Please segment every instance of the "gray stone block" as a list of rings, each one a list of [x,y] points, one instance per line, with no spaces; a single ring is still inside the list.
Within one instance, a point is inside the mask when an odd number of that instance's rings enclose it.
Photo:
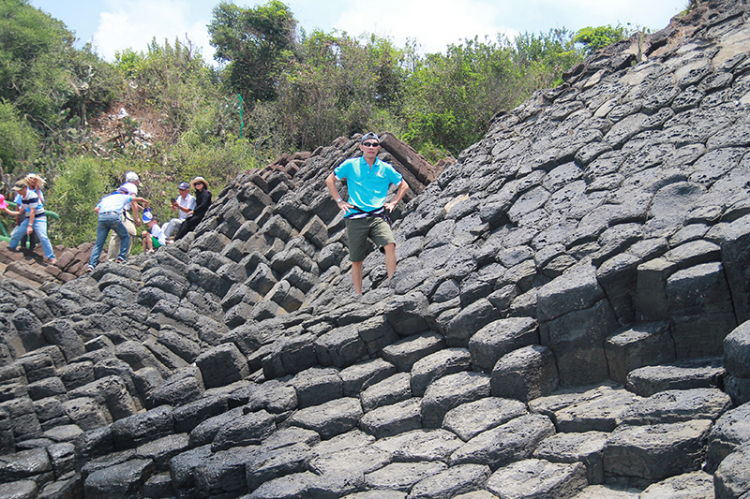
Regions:
[[[619,417],[632,406],[640,401],[640,398],[622,389],[603,391],[597,396],[579,401],[555,411],[554,416],[558,431],[565,432],[579,432],[596,431],[611,432],[618,426]]]
[[[354,398],[342,398],[318,406],[308,407],[297,412],[289,418],[289,424],[295,426],[316,431],[325,439],[347,432],[357,426],[363,414],[362,407],[359,400]]]
[[[699,359],[685,360],[661,366],[648,366],[631,371],[627,378],[627,389],[641,396],[647,397],[663,390],[719,387],[726,373],[720,358]]]
[[[378,440],[372,447],[388,452],[394,461],[408,462],[423,461],[442,461],[447,463],[452,453],[462,445],[462,441],[454,434],[442,429],[425,429],[423,430],[414,430]]]
[[[488,466],[468,464],[455,466],[419,481],[412,488],[409,494],[408,499],[448,499],[472,491],[483,489],[491,473]]]
[[[604,432],[583,432],[581,433],[559,433],[542,441],[532,455],[538,459],[543,459],[551,462],[572,463],[580,462],[586,466],[586,476],[589,484],[604,484],[603,451],[609,435]]]
[[[85,496],[98,499],[109,499],[113,497],[128,498],[135,498],[139,497],[142,484],[150,477],[154,470],[154,465],[150,460],[141,459],[129,461],[93,472],[84,481]]]
[[[468,347],[471,354],[473,364],[483,369],[488,370],[492,369],[500,358],[512,351],[530,345],[540,343],[537,321],[530,318],[507,318],[494,321],[484,327],[471,337]]]
[[[698,388],[687,390],[672,390],[660,392],[646,399],[636,402],[618,416],[618,424],[641,425],[682,422],[697,419],[716,420],[733,406],[729,396],[720,390],[713,388]]]
[[[434,380],[447,375],[468,370],[470,366],[471,355],[468,350],[461,348],[446,348],[425,357],[414,363],[411,370],[411,384],[412,392],[415,396],[419,397],[423,396],[428,387]]]
[[[428,320],[428,307],[429,303],[426,297],[420,292],[412,292],[405,295],[397,295],[387,302],[383,312],[386,319],[396,333],[402,336],[411,336],[425,331],[429,329]]]
[[[720,263],[707,263],[684,270],[678,271],[668,279],[666,289],[669,308],[674,323],[673,336],[675,343],[677,358],[692,358],[719,355],[723,352],[723,340],[737,325],[731,298],[723,267]],[[712,334],[705,334],[705,330],[711,330]]]
[[[386,347],[382,351],[382,358],[396,366],[400,372],[410,371],[416,362],[425,357],[442,349],[444,344],[442,336],[434,332],[425,333],[405,338],[400,341]]]
[[[649,365],[657,365],[671,362],[675,360],[675,351],[669,323],[665,322],[658,322],[654,323],[640,323],[619,329],[606,339],[605,350],[607,358],[610,378],[618,383],[625,384],[627,380],[627,376],[630,371]]]
[[[379,355],[382,350],[389,345],[397,342],[400,338],[396,332],[387,320],[385,316],[380,315],[363,320],[355,325],[356,328],[362,341],[364,341],[367,348],[367,352],[372,356]]]
[[[463,308],[449,323],[446,330],[446,342],[448,346],[455,347],[467,347],[470,339],[474,335],[482,328],[495,320],[500,318],[497,312],[490,302],[485,298],[477,301]]]
[[[467,441],[482,432],[504,424],[513,419],[527,414],[526,405],[521,401],[490,397],[460,405],[448,411],[443,420],[443,428],[451,431],[460,437],[463,441]]]
[[[536,345],[530,345],[514,351],[506,355],[497,362],[492,371],[491,378],[491,391],[493,396],[527,401],[549,394],[555,390],[560,383],[554,355],[549,348]]]
[[[315,340],[315,351],[320,363],[325,366],[335,366],[340,368],[344,368],[354,364],[364,358],[367,354],[367,345],[360,336],[358,329],[355,325],[349,325],[344,327],[335,329],[322,335]]]
[[[737,497],[744,498],[750,490],[750,446],[745,445],[726,457],[716,471],[714,475],[714,488],[717,499],[727,499]]]
[[[246,466],[246,474],[248,490],[254,490],[260,487],[264,483],[279,477],[307,471],[307,464],[312,454],[310,447],[302,442],[291,445],[268,450],[261,447]]]
[[[359,396],[360,392],[364,390],[373,384],[377,383],[397,373],[397,368],[392,364],[380,358],[354,365],[342,370],[339,374],[343,382],[343,395],[347,397]]]
[[[420,412],[420,404],[421,400],[417,398],[413,398],[393,404],[381,406],[371,410],[364,415],[360,422],[360,428],[370,434],[378,438],[382,438],[413,430],[422,428],[422,422]]]
[[[246,465],[257,452],[258,447],[252,445],[214,453],[200,462],[193,468],[196,497],[224,496],[237,497],[248,492],[248,486],[246,478]]]
[[[475,372],[459,372],[459,373],[447,375],[432,382],[427,389],[421,403],[421,413],[424,426],[428,428],[436,428],[440,427],[447,412],[460,405],[487,397],[490,393],[490,377],[484,374]]]
[[[718,419],[712,428],[709,434],[705,468],[707,472],[712,473],[716,470],[724,458],[739,448],[750,443],[750,404],[746,403],[727,412]]]
[[[609,376],[604,348],[604,341],[608,335],[620,326],[607,300],[601,300],[589,308],[573,311],[547,322],[540,323],[541,344],[551,349],[555,355],[560,382],[563,386],[592,384],[605,379]]]
[[[406,492],[410,490],[416,482],[444,471],[447,467],[443,462],[426,462],[404,463],[392,463],[378,470],[365,475],[365,482],[367,486],[376,489],[400,490]]]
[[[172,408],[169,406],[163,406],[141,413],[137,414],[118,420],[112,424],[112,436],[116,449],[120,450],[133,448],[146,442],[155,440],[173,433],[174,429],[172,417]]]
[[[250,412],[243,415],[220,427],[214,437],[211,447],[213,452],[217,452],[236,447],[245,447],[253,445],[260,445],[264,439],[271,435],[276,430],[276,426],[274,417],[264,410],[254,412]]]
[[[554,434],[556,429],[548,417],[537,414],[529,414],[514,419],[504,424],[480,433],[459,447],[450,457],[451,466],[470,463],[488,465],[494,470],[510,464],[517,461],[529,458],[540,442]]]
[[[580,463],[553,463],[548,461],[535,459],[527,459],[504,467],[494,472],[487,482],[487,489],[499,496],[509,499],[520,499],[524,497],[551,497],[563,499],[570,499],[574,497],[587,486],[585,467]]]
[[[338,370],[330,368],[312,368],[299,373],[292,378],[289,383],[296,391],[298,403],[300,408],[323,404],[335,399],[341,398],[343,394],[343,382],[339,374]]]
[[[640,495],[640,499],[657,499],[667,497],[678,497],[686,499],[701,499],[715,497],[714,490],[714,477],[702,471],[697,471],[668,478],[652,485],[648,486]]]
[[[4,456],[0,463],[0,483],[8,483],[26,479],[39,480],[41,475],[52,471],[52,463],[46,450],[42,448],[25,450]]]
[[[410,375],[407,373],[398,373],[370,386],[361,392],[359,396],[364,410],[368,412],[378,407],[404,401],[412,398],[412,394],[410,384]]]
[[[671,476],[699,470],[703,459],[704,447],[711,425],[709,420],[696,420],[687,422],[639,426],[622,426],[613,431],[608,440],[604,452],[604,460],[605,480],[623,480],[638,484],[657,482]]]
[[[750,378],[750,322],[745,322],[734,329],[724,340],[724,364],[728,374],[740,378]]]

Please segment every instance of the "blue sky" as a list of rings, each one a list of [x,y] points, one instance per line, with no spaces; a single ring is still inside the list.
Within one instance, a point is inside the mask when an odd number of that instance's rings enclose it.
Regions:
[[[589,26],[626,24],[658,30],[666,26],[670,18],[684,9],[689,0],[381,0],[377,2],[356,2],[340,0],[286,0],[300,26],[309,33],[315,29],[344,31],[353,36],[372,33],[388,38],[399,47],[403,47],[408,39],[415,40],[424,53],[444,52],[447,46],[475,36],[495,38],[499,32],[512,38],[522,32],[546,33],[553,28],[566,28],[573,31]],[[212,20],[212,10],[220,1],[186,0],[30,0],[31,4],[65,23],[82,43],[92,42],[97,52],[106,60],[113,61],[115,52],[129,48],[144,52],[153,37],[160,43],[177,38],[184,41],[188,38],[201,49],[205,59],[212,60],[213,54],[206,26]],[[252,7],[263,2],[235,1],[238,6]]]

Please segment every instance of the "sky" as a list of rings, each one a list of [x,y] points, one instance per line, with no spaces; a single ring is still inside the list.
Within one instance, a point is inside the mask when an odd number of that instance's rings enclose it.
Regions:
[[[282,0],[291,10],[300,27],[309,33],[316,29],[328,32],[336,30],[356,36],[372,33],[387,38],[398,47],[404,47],[408,40],[415,41],[422,53],[445,53],[447,46],[475,38],[495,40],[499,32],[512,39],[520,33],[548,33],[550,29],[565,28],[574,32],[587,26],[627,24],[657,31],[665,27],[670,19],[686,7],[688,0],[382,0],[375,2],[357,2],[341,0]],[[189,39],[195,46],[200,47],[205,60],[213,61],[213,49],[210,45],[207,24],[212,20],[212,12],[220,0],[30,0],[31,5],[62,21],[78,37],[77,47],[91,41],[97,53],[107,61],[113,61],[116,53],[128,48],[145,52],[153,37],[162,45],[165,39],[171,43],[177,38],[183,42]],[[240,0],[232,2],[241,7],[252,8],[267,1]]]

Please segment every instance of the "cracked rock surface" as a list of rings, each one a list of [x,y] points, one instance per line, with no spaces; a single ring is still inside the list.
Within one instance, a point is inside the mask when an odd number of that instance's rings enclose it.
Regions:
[[[538,92],[516,109],[496,117],[484,138],[464,151],[455,164],[430,165],[391,135],[383,136],[383,157],[403,172],[412,190],[394,214],[399,268],[389,284],[380,252],[372,250],[365,262],[364,296],[353,296],[343,219],[324,187],[329,171],[357,151],[358,135],[311,152],[285,156],[263,170],[242,174],[222,190],[200,227],[178,243],[130,260],[127,265],[102,264],[90,275],[37,287],[10,278],[0,281],[0,496],[32,498],[524,498],[748,497],[750,493],[750,61],[750,6],[743,0],[707,0],[660,32],[605,48],[568,73],[563,86]]]

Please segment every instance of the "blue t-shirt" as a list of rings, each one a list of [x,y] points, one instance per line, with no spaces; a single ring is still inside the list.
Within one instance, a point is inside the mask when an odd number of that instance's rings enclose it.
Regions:
[[[346,179],[349,196],[348,202],[353,205],[365,211],[371,211],[383,208],[390,184],[398,185],[404,178],[391,165],[376,158],[375,162],[371,168],[362,156],[346,160],[334,170],[335,177],[340,180]],[[346,215],[355,215],[351,211]]]

